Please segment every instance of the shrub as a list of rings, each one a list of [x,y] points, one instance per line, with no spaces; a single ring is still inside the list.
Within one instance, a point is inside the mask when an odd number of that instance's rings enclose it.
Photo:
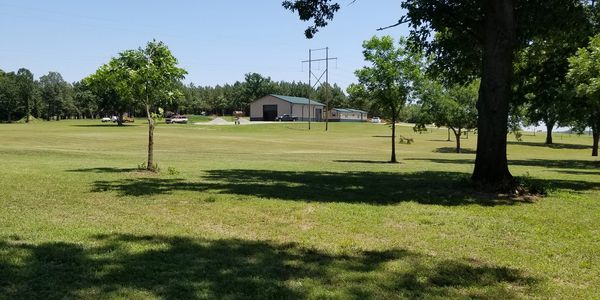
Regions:
[[[178,170],[171,166],[170,165],[167,169],[167,174],[170,175],[178,175],[180,172]]]

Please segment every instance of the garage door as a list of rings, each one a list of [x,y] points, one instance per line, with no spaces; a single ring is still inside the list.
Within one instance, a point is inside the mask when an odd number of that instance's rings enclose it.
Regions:
[[[263,121],[275,121],[275,120],[277,116],[277,105],[263,105]]]

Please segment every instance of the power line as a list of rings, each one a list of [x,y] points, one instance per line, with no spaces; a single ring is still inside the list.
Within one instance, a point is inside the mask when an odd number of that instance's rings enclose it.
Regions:
[[[301,62],[303,63],[301,64],[308,63],[309,67],[309,86],[311,87],[308,98],[309,102],[309,108],[308,129],[311,130],[312,109],[311,105],[310,92],[316,85],[320,83],[324,75],[325,77],[325,87],[326,109],[325,113],[326,125],[325,130],[328,131],[329,111],[329,60],[336,60],[336,69],[337,67],[337,57],[331,58],[329,56],[329,47],[324,47],[326,48],[309,49],[309,59]],[[312,66],[312,62],[322,62],[324,61],[326,65],[324,71],[318,76],[313,73]],[[312,59],[312,52],[319,52],[321,51],[325,51],[325,58]],[[312,85],[313,76],[316,81],[314,85]],[[319,72],[320,70],[320,64],[319,66]]]

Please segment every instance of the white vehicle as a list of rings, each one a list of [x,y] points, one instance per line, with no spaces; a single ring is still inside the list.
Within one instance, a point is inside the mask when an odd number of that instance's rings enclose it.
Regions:
[[[185,116],[177,115],[173,115],[175,116],[167,117],[164,121],[168,124],[187,124],[188,122],[188,118]]]
[[[112,122],[112,119],[108,117],[103,117],[101,120],[102,123],[111,122]]]
[[[381,119],[378,117],[374,117],[371,119],[371,123],[373,123],[377,124],[381,123]]]

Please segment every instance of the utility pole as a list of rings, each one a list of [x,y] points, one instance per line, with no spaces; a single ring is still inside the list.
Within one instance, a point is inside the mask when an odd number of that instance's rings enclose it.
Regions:
[[[310,89],[309,94],[309,119],[308,126],[309,130],[311,129],[312,109],[311,105],[310,92],[316,85],[320,83],[324,75],[325,77],[325,86],[326,108],[325,114],[326,116],[326,125],[325,130],[328,131],[329,111],[329,61],[332,60],[336,60],[337,62],[337,57],[333,58],[329,58],[329,48],[328,47],[324,48],[314,49],[309,49],[309,59],[301,62],[304,63],[308,63],[309,67],[309,85]],[[326,67],[324,71],[317,77],[312,71],[312,63],[321,61],[325,61]],[[326,55],[325,58],[312,59],[312,52],[323,51],[324,50]],[[315,83],[313,86],[312,81],[313,77],[316,79]]]
[[[329,79],[328,81],[329,75],[328,77],[329,71],[329,49],[330,48],[326,47],[326,61],[325,59],[326,65],[326,81],[325,88],[326,108],[326,113],[325,111],[326,119],[326,124],[325,131],[328,131],[329,111]]]
[[[311,82],[312,78],[312,51],[313,50],[309,49],[309,62],[308,60],[309,66],[309,84],[310,90],[309,88],[308,107],[308,129],[311,130],[311,96],[312,86]]]

